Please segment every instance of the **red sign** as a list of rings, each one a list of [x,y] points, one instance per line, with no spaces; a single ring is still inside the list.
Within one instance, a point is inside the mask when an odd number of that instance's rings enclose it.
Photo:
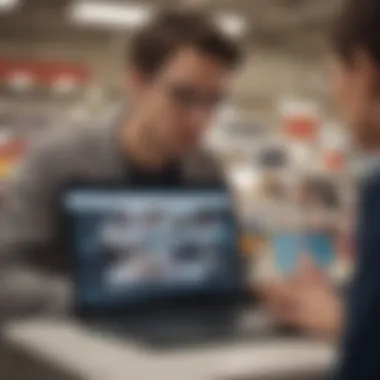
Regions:
[[[307,140],[309,141],[315,138],[319,125],[319,121],[315,117],[304,115],[293,115],[284,117],[284,124],[285,134],[289,137],[293,139],[300,140]]]
[[[38,84],[44,84],[46,85],[53,84],[60,80],[69,79],[78,84],[82,85],[89,81],[89,75],[88,71],[85,67],[78,65],[67,63],[43,62],[27,61],[5,60],[0,60],[0,81],[6,81],[17,75],[27,75]]]

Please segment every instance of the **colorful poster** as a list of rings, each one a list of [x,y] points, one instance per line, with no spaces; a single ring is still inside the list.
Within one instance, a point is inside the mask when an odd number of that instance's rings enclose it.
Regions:
[[[12,138],[8,141],[4,141],[0,142],[0,179],[6,179],[12,172],[15,166],[26,152],[28,145],[28,140],[21,138]]]
[[[0,180],[6,180],[20,160],[25,154],[32,141],[39,138],[43,132],[44,132],[52,125],[52,121],[47,110],[41,109],[33,109],[29,107],[22,107],[21,105],[17,107],[4,107],[4,109],[0,114]]]

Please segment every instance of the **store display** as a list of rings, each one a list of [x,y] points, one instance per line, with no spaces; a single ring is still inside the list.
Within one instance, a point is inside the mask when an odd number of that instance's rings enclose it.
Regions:
[[[56,128],[64,128],[71,124],[71,118],[76,123],[72,107],[80,102],[80,97],[89,80],[89,74],[87,68],[77,64],[58,62],[23,60],[0,58],[0,180],[2,184],[2,189],[6,189],[6,184],[15,167],[33,142],[40,139],[49,130]]]
[[[320,124],[320,120],[317,109],[317,105],[310,102],[299,100],[287,100],[280,104],[280,112],[284,133],[289,139],[299,141],[311,141],[316,138]]]
[[[63,102],[51,100],[48,102],[43,99],[23,96],[22,97],[4,98],[0,98],[0,180],[2,184],[2,189],[6,189],[6,184],[19,162],[34,142],[39,141],[46,136],[48,132],[56,129],[69,128],[72,124],[75,126],[74,114],[71,110],[76,107],[76,102]]]
[[[348,156],[347,158],[347,153],[350,144],[348,136],[341,125],[333,123],[326,123],[323,127],[320,134],[320,142],[322,153],[321,152],[322,162],[323,168],[327,171],[336,173],[344,170],[347,164]]]
[[[344,169],[344,168],[346,161],[345,155],[341,151],[337,151],[331,150],[332,151],[328,151],[324,152],[323,159],[323,165],[326,170],[332,172],[338,172]]]
[[[69,84],[71,89],[76,86],[84,86],[88,81],[88,73],[85,67],[68,63],[29,61],[20,61],[16,60],[0,59],[0,81],[3,85],[8,86],[17,92],[30,89],[34,87],[51,87],[52,90],[65,87],[66,90]]]
[[[266,169],[270,168],[273,169],[277,169],[285,167],[288,163],[289,160],[288,155],[286,150],[282,148],[275,148],[277,147],[270,148],[270,147],[261,151],[258,158],[260,166]]]
[[[34,107],[24,103],[18,102],[13,102],[4,105],[0,110],[0,179],[5,180],[12,174],[14,168],[27,151],[32,142],[41,138],[41,135],[54,125],[53,120],[53,116],[47,107]]]
[[[11,174],[13,169],[22,156],[25,154],[28,146],[27,140],[20,138],[11,138],[6,142],[4,141],[0,143],[0,179],[4,179],[8,178]]]

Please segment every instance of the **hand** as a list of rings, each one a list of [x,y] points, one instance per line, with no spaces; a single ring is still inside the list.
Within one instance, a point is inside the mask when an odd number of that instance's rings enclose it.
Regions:
[[[342,306],[339,298],[324,277],[322,273],[315,268],[308,260],[303,260],[296,275],[291,279],[282,281],[265,287],[262,291],[263,299],[268,309],[277,321],[283,325],[297,328],[306,333],[319,337],[330,339],[336,339],[339,337],[342,323]]]

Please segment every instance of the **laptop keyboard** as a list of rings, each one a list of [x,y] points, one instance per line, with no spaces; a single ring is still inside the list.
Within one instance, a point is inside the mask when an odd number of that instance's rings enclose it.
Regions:
[[[188,316],[178,315],[169,315],[152,317],[133,321],[126,319],[97,321],[93,327],[98,331],[109,334],[124,339],[133,339],[152,346],[156,346],[167,347],[172,346],[208,344],[224,342],[258,339],[267,339],[271,336],[278,336],[278,332],[269,321],[258,313],[243,313],[233,316],[224,316],[189,314]]]

